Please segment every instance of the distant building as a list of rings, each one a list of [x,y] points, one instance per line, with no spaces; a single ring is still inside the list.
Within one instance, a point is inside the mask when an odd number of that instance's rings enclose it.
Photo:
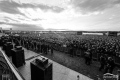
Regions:
[[[108,36],[117,36],[118,34],[118,32],[114,31],[109,31],[108,34]]]
[[[77,35],[82,35],[82,31],[77,31]]]
[[[97,33],[82,33],[82,35],[103,35],[103,33],[99,33],[95,32]]]
[[[106,36],[108,34],[104,32],[103,35]]]

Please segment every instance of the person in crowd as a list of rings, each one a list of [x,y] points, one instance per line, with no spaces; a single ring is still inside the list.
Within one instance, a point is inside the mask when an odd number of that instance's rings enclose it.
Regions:
[[[72,47],[70,47],[70,56],[73,57],[74,51]]]
[[[53,47],[52,46],[50,47],[51,55],[53,55]]]
[[[48,53],[47,49],[48,51],[47,46],[47,44],[45,44],[44,47],[44,53],[47,54]]]
[[[37,50],[39,53],[41,49],[40,45],[40,42],[38,42],[37,45]]]
[[[29,39],[28,42],[28,50],[30,50],[31,44]]]
[[[104,55],[105,54],[101,54],[100,59],[100,66],[99,71],[100,71],[105,68],[106,63],[106,59]]]
[[[90,59],[91,61],[90,57],[90,53],[88,49],[85,53],[85,64],[90,65],[91,62]]]
[[[78,74],[77,76],[77,80],[80,80],[80,76]]]
[[[41,48],[40,52],[43,53],[43,50],[44,46],[45,45],[41,44]]]
[[[47,44],[47,53],[49,53],[49,48],[50,50],[49,45],[49,44]]]
[[[89,49],[90,57],[90,65],[92,62],[92,53],[91,49]]]
[[[108,57],[107,64],[106,62],[105,72],[103,73],[112,73],[114,68],[115,68],[115,64],[113,58],[112,57]]]
[[[114,58],[110,57],[109,56],[108,61],[109,66],[110,64],[109,73],[112,73],[114,68],[115,68],[115,64],[113,59]]]

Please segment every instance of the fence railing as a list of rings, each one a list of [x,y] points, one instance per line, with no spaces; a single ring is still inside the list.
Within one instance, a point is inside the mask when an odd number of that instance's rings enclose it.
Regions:
[[[18,70],[13,64],[4,52],[0,47],[0,54],[2,54],[5,60],[7,65],[8,65],[14,76],[15,77],[11,80],[25,80]]]

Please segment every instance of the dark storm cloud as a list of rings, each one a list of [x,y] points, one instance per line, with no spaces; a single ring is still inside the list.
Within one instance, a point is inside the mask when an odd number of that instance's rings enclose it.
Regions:
[[[37,26],[33,24],[9,24],[15,27],[14,28],[14,29],[27,30],[44,30],[43,26],[42,28],[41,25],[39,26]]]
[[[11,2],[6,0],[2,1],[0,3],[0,10],[4,12],[15,14],[20,14],[20,13],[17,8],[17,7],[21,7],[20,6],[19,4],[15,2]]]
[[[84,14],[91,12],[102,11],[106,9],[110,8],[116,5],[119,5],[120,4],[120,0],[71,0],[70,3],[71,4],[72,4],[74,8],[78,11],[79,11]]]
[[[7,24],[4,22],[0,22],[0,24]]]
[[[20,21],[13,19],[9,17],[4,17],[4,20],[8,23],[11,19],[11,21],[20,22]]]
[[[56,6],[49,6],[41,4],[30,4],[26,3],[28,4],[23,3],[21,6],[21,7],[26,8],[39,8],[45,11],[51,10],[52,11],[58,13],[62,12],[64,9],[65,8],[61,8]]]
[[[17,8],[39,8],[43,10],[43,11],[47,11],[50,10],[54,12],[59,13],[63,11],[65,9],[55,6],[49,6],[41,4],[36,4],[24,3],[20,4],[22,3],[17,3],[13,1],[3,0],[5,1],[0,1],[0,9],[1,11],[13,14],[23,14],[21,13],[20,12]]]
[[[39,26],[32,24],[22,24],[12,23],[0,22],[0,26],[2,24],[9,25],[13,26],[13,29],[19,30],[17,29],[22,30],[44,30],[43,26],[42,28],[41,25]]]

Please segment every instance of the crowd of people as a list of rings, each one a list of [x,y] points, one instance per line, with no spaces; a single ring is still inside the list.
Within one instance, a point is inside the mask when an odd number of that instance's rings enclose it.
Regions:
[[[120,52],[120,38],[118,37],[113,37],[98,35],[80,35],[65,33],[61,33],[47,32],[45,33],[16,33],[20,36],[11,36],[13,40],[16,44],[16,45],[20,45],[20,44],[30,50],[31,50],[44,53],[46,54],[50,51],[52,55],[54,49],[60,51],[66,52],[72,56],[72,57],[78,55],[76,54],[80,54],[83,55],[78,51],[80,50],[84,51],[83,56],[84,54],[85,62],[88,66],[89,65],[93,62],[92,61],[93,56],[99,53],[99,57],[97,57],[100,62],[101,65],[99,69],[101,71],[103,68],[105,73],[109,72],[112,73],[115,66],[115,64],[112,56],[118,56],[119,58]]]
[[[33,38],[29,37],[17,36],[11,36],[12,41],[17,45],[15,46],[19,46],[20,45],[26,48],[26,49],[34,51],[40,53],[38,52],[42,53],[47,54],[50,52],[52,55],[53,53],[53,49],[52,45],[51,45],[48,43],[42,40],[37,40]]]
[[[104,72],[105,73],[112,73],[114,68],[115,68],[115,64],[113,58],[109,56],[108,58],[107,54],[102,54],[100,57],[100,63],[101,65],[99,69],[100,72],[103,68]]]
[[[58,33],[54,34],[56,33],[39,33],[39,35],[37,34],[18,34],[22,37],[20,38],[25,38],[27,41],[27,39],[29,40],[28,43],[31,39],[33,40],[34,38],[34,41],[49,42],[47,43],[55,44],[61,47],[63,47],[63,45],[66,45],[67,48],[71,48],[72,46],[72,48],[85,50],[85,51],[89,49],[92,53],[104,53],[117,56],[120,54],[119,51],[120,53],[120,38],[118,37],[101,36],[93,35],[95,36],[89,35],[84,36],[82,35],[74,35],[61,33],[57,34]],[[58,36],[59,35],[61,36]]]

